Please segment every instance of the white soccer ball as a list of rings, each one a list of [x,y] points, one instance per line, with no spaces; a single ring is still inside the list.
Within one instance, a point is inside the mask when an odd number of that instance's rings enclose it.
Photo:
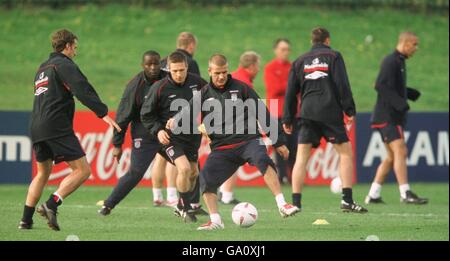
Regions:
[[[247,202],[243,202],[238,204],[233,208],[232,213],[232,219],[235,224],[241,227],[246,228],[251,226],[254,225],[258,217],[258,213],[256,207],[251,204]]]
[[[331,192],[335,193],[336,194],[342,193],[342,183],[340,178],[339,177],[335,177],[331,182],[330,184],[330,188]]]

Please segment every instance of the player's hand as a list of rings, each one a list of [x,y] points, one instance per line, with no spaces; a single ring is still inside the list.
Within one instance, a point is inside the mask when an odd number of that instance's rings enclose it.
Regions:
[[[102,119],[111,126],[115,128],[118,132],[121,132],[122,131],[119,125],[111,118],[107,115],[102,118]]]
[[[174,118],[170,118],[167,122],[166,125],[166,129],[173,130],[175,120]]]
[[[112,152],[114,158],[116,159],[117,163],[120,163],[120,160],[123,152],[121,147],[114,147],[113,151]]]
[[[292,124],[289,124],[283,123],[283,128],[285,133],[291,135],[293,130],[292,129]]]
[[[286,160],[289,158],[289,151],[285,145],[284,145],[277,147],[276,150],[279,155],[282,156],[283,159]]]
[[[170,142],[170,137],[168,133],[164,130],[160,130],[157,135],[159,142],[164,145],[168,145]]]

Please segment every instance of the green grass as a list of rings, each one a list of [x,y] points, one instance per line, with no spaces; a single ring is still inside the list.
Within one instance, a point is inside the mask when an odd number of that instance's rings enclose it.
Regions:
[[[448,15],[427,15],[401,11],[378,9],[352,10],[326,10],[307,7],[265,7],[249,6],[236,9],[231,7],[163,9],[155,7],[146,9],[121,5],[109,5],[101,7],[87,5],[60,10],[36,8],[5,10],[0,8],[0,86],[2,93],[0,97],[0,110],[32,110],[32,83],[35,72],[40,63],[46,59],[50,51],[49,34],[56,29],[66,27],[74,31],[80,38],[79,55],[75,60],[96,88],[102,98],[112,110],[116,109],[125,84],[139,69],[141,54],[148,49],[155,49],[166,55],[174,49],[176,35],[181,31],[187,30],[195,33],[199,40],[198,51],[195,56],[199,63],[203,76],[207,76],[207,59],[212,53],[221,52],[228,56],[232,70],[236,69],[239,55],[246,50],[254,50],[260,53],[264,64],[272,58],[271,44],[274,39],[281,36],[290,38],[293,43],[292,59],[309,49],[309,31],[318,24],[329,28],[332,33],[332,46],[342,52],[346,62],[358,110],[370,112],[376,99],[373,87],[381,59],[394,49],[397,36],[400,31],[409,30],[417,32],[421,40],[419,53],[408,63],[408,84],[421,90],[423,95],[419,101],[412,104],[412,111],[448,111],[449,29]],[[255,85],[260,95],[265,97],[261,74],[257,77]],[[375,38],[372,44],[365,44],[364,39],[369,34]],[[86,109],[78,104],[78,109]]]
[[[413,188],[421,194],[430,198],[430,203],[424,206],[404,205],[399,203],[398,188],[394,185],[386,185],[383,189],[383,197],[388,204],[369,206],[369,213],[364,215],[343,213],[339,212],[339,196],[331,193],[327,187],[307,187],[304,193],[304,211],[293,218],[282,219],[276,209],[274,199],[266,188],[238,188],[236,192],[238,198],[253,203],[259,211],[259,217],[257,223],[249,229],[242,229],[234,225],[231,220],[231,207],[220,205],[220,210],[226,226],[226,230],[209,232],[194,230],[198,224],[185,224],[171,213],[170,208],[155,208],[151,206],[151,190],[147,188],[137,188],[107,217],[99,216],[96,212],[99,207],[95,205],[97,201],[106,197],[112,189],[108,187],[82,187],[65,201],[60,208],[59,222],[62,230],[58,232],[51,231],[41,217],[35,216],[35,225],[33,230],[23,231],[17,229],[18,222],[21,218],[24,198],[27,190],[26,186],[0,185],[0,240],[65,240],[68,235],[76,235],[82,240],[181,240],[185,241],[200,240],[227,240],[231,241],[242,240],[253,240],[257,241],[276,240],[364,240],[370,235],[376,235],[381,240],[449,240],[449,185],[442,184],[414,184]],[[354,193],[355,199],[361,202],[368,189],[368,185],[357,185]],[[317,219],[326,219],[330,225],[311,225]],[[50,187],[44,191],[44,199],[55,189]],[[199,223],[207,222],[207,217],[199,217]],[[286,186],[283,190],[288,197],[290,189]]]

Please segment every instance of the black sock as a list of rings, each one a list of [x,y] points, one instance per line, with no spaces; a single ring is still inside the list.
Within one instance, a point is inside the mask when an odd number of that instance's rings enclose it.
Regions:
[[[194,187],[193,191],[191,191],[191,202],[192,204],[196,204],[200,203],[200,193],[199,180],[199,176],[197,176],[196,180],[195,178],[195,183],[196,183]]]
[[[32,218],[35,211],[35,207],[30,207],[26,205],[25,204],[23,214],[22,221],[28,223],[32,223]]]
[[[46,203],[47,207],[54,211],[57,211],[58,206],[62,204],[62,200],[57,196],[53,194],[52,193]]]
[[[301,208],[301,200],[302,194],[300,193],[292,193],[292,199],[293,205],[299,208]]]
[[[183,192],[185,193],[179,192],[183,207],[183,210],[187,211],[187,210],[191,209],[191,200],[192,194],[189,192]]]
[[[343,188],[342,191],[342,199],[347,203],[352,204],[353,202],[352,192],[352,188]]]

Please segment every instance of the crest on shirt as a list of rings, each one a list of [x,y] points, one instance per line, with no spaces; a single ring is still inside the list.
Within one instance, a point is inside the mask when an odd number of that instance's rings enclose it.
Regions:
[[[138,139],[134,139],[134,146],[137,150],[138,149],[141,147],[141,143],[142,139],[140,138],[136,138]]]
[[[231,99],[233,102],[237,101],[238,97],[238,92],[240,91],[236,90],[231,90],[230,93]]]

